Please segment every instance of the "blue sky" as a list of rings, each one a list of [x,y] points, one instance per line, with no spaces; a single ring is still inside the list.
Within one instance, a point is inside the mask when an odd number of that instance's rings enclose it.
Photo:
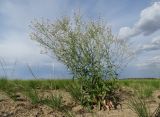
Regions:
[[[135,53],[133,60],[129,62],[128,67],[126,67],[120,75],[122,77],[160,77],[160,4],[159,0],[0,0],[0,60],[3,61],[4,59],[3,65],[7,75],[16,78],[31,78],[32,76],[28,70],[27,65],[29,65],[33,70],[35,74],[39,77],[56,77],[60,78],[69,76],[68,72],[63,64],[58,62],[55,58],[51,58],[47,55],[43,54],[40,54],[42,49],[37,43],[32,41],[29,36],[31,30],[29,26],[34,19],[48,19],[52,21],[64,15],[72,16],[75,10],[80,9],[83,16],[86,17],[96,19],[101,16],[109,26],[111,26],[114,34],[119,36],[119,38],[124,39],[132,43],[132,49]],[[0,75],[4,75],[3,67],[0,67]]]

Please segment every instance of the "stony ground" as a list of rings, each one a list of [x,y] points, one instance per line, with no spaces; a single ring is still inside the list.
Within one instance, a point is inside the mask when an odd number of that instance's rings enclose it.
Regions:
[[[57,111],[45,105],[35,105],[31,104],[29,100],[26,97],[19,93],[17,96],[18,97],[16,101],[14,101],[10,98],[3,92],[0,92],[0,117],[65,117],[67,116],[63,113]],[[71,107],[71,109],[70,111],[76,114],[76,117],[136,117],[136,115],[130,110],[126,104],[127,102],[127,100],[126,99],[123,103],[122,101],[122,110],[120,109],[115,110],[113,109],[110,111],[96,111],[95,113],[91,113],[83,111],[81,106],[77,105],[74,104],[71,97],[67,92],[60,90],[56,90],[52,91],[45,91],[42,96],[46,96],[50,94],[48,93],[58,94],[58,93],[62,94],[65,105],[67,105]],[[150,104],[151,112],[152,110],[153,112],[160,102],[160,99],[157,97],[160,96],[160,91],[155,91],[152,98],[148,100],[149,106]]]

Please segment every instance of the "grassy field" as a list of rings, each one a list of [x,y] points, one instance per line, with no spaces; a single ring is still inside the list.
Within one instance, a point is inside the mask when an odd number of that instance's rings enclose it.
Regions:
[[[27,90],[31,89],[38,90],[36,89],[47,90],[64,90],[68,91],[68,86],[75,85],[76,81],[75,82],[72,80],[8,80],[5,78],[1,78],[0,81],[0,90],[5,92],[9,95],[13,94],[11,93],[21,92],[25,92]],[[135,93],[137,92],[138,93],[143,97],[146,98],[151,97],[152,93],[156,90],[160,90],[160,79],[125,79],[127,80],[123,79],[125,80],[119,80],[118,82],[120,86],[120,87],[131,88],[129,89],[134,89]]]
[[[66,89],[68,85],[74,84],[76,81],[75,82],[72,80],[8,80],[5,78],[1,78],[0,81],[0,90],[9,90],[10,88],[15,91],[24,91],[22,90],[26,88],[39,89],[49,90],[52,89],[54,90],[59,89]],[[128,87],[137,90],[141,91],[142,90],[152,91],[160,89],[160,79],[125,79],[127,80],[123,79],[125,80],[119,80],[118,82],[121,87]]]
[[[25,98],[24,100],[28,100],[31,105],[44,105],[54,110],[58,113],[58,112],[65,113],[65,115],[72,117],[75,115],[75,111],[73,115],[72,109],[73,109],[76,104],[73,99],[78,99],[79,97],[78,86],[77,90],[73,90],[72,86],[76,87],[78,82],[71,80],[8,80],[5,78],[1,78],[0,81],[0,88],[1,92],[5,93],[9,98],[15,102],[19,101],[19,96],[20,98],[22,94]],[[136,95],[144,99],[152,99],[153,95],[154,92],[160,90],[160,80],[158,79],[127,79],[125,80],[119,80],[118,83],[123,90],[130,91]],[[0,98],[1,100],[1,96],[0,94]],[[1,105],[1,101],[0,99],[0,103]],[[70,100],[72,101],[67,101]]]
[[[136,92],[141,96],[145,98],[147,98],[151,97],[153,92],[156,90],[160,90],[160,79],[128,79],[126,80],[120,80],[119,83],[122,87],[128,87],[132,89],[134,89],[135,93]]]
[[[21,85],[25,87],[26,86],[31,86],[33,88],[51,89],[65,89],[68,84],[75,83],[73,82],[75,81],[71,80],[66,79],[68,80],[63,79],[59,80],[9,80],[6,78],[0,78],[0,89],[7,84],[8,84],[12,85],[11,84],[15,86],[21,86]],[[118,83],[122,86],[134,88],[139,88],[139,86],[143,86],[152,87],[154,89],[160,89],[160,79],[125,79],[121,80],[119,80]]]

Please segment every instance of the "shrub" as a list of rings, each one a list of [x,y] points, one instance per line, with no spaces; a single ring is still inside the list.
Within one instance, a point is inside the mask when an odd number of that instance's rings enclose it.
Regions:
[[[120,67],[122,67],[125,62],[129,59],[131,54],[128,50],[128,46],[126,41],[118,39],[117,37],[113,35],[110,27],[108,27],[100,21],[87,21],[89,22],[82,21],[82,17],[76,14],[73,18],[73,20],[68,17],[63,17],[62,19],[58,19],[55,23],[46,22],[33,22],[31,28],[32,26],[33,31],[31,34],[31,38],[39,43],[49,51],[55,55],[59,61],[65,64],[72,74],[74,78],[78,79],[78,82],[81,88],[79,90],[82,95],[81,104],[84,106],[88,106],[92,107],[95,105],[100,105],[101,102],[105,100],[108,96],[113,94],[114,84],[117,79],[117,73]],[[108,86],[105,80],[111,81],[113,84]]]

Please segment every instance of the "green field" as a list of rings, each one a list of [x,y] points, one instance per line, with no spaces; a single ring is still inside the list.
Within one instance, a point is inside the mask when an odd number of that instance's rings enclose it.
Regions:
[[[77,81],[69,80],[8,80],[5,78],[1,78],[0,81],[0,90],[8,92],[22,92],[26,90],[24,89],[33,89],[52,90],[59,90],[57,89],[67,90],[67,87],[70,85],[75,85],[73,84]],[[124,87],[134,89],[134,90],[139,92],[146,97],[147,97],[151,96],[153,91],[158,90],[160,90],[160,79],[125,79],[121,80],[119,80],[118,83],[121,86],[119,87]]]
[[[68,84],[75,83],[73,82],[75,81],[66,79],[56,80],[51,80],[53,79],[49,80],[9,80],[6,78],[1,78],[0,81],[0,88],[1,90],[5,87],[9,85],[12,87],[16,87],[18,88],[20,86],[26,87],[29,86],[32,88],[36,88],[49,89],[65,89]],[[123,86],[137,89],[137,88],[145,86],[148,87],[155,89],[160,89],[160,79],[125,79],[121,80],[120,80],[117,82],[121,85],[119,86]]]

